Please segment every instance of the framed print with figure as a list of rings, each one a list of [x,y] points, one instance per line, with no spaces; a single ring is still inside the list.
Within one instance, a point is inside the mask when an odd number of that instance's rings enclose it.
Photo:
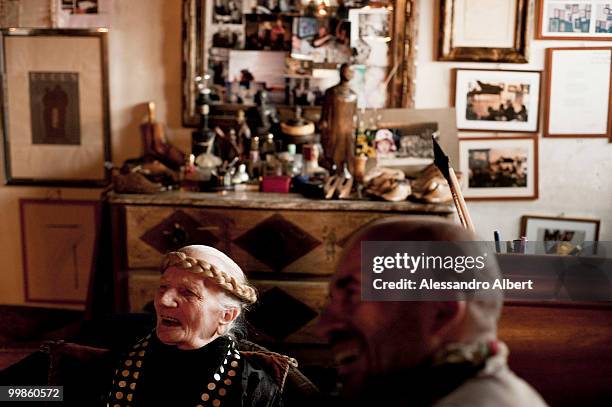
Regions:
[[[538,132],[539,114],[541,73],[537,71],[511,71],[467,69],[454,69],[455,81],[453,103],[456,108],[457,126],[458,130],[512,132]]]
[[[523,136],[521,137],[493,137],[463,138],[459,140],[460,170],[467,180],[464,194],[465,200],[480,200],[513,199],[517,200],[538,199],[538,149],[536,136]]]
[[[106,165],[110,160],[110,135],[106,38],[106,29],[85,30],[7,29],[0,32],[1,55],[3,62],[1,70],[3,80],[2,95],[2,126],[6,183],[14,185],[101,186],[108,184],[110,172]]]
[[[581,47],[579,48],[548,48],[546,55],[546,78],[547,88],[545,104],[543,137],[591,137],[612,138],[612,47],[599,47],[595,48]]]
[[[89,283],[94,267],[95,252],[99,225],[99,203],[95,201],[66,200],[20,199],[20,207],[25,298],[27,302],[41,302],[75,304],[85,304],[89,288]]]

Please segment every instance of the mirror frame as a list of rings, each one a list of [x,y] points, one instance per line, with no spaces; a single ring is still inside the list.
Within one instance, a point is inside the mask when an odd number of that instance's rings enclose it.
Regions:
[[[416,62],[418,19],[418,0],[394,0],[392,27],[394,33],[391,46],[389,70],[397,69],[388,85],[387,98],[387,108],[413,108],[416,80]],[[184,127],[198,127],[199,120],[195,104],[197,90],[194,80],[196,76],[201,76],[208,62],[208,50],[203,46],[206,42],[206,23],[207,15],[206,4],[207,0],[183,0],[183,22],[182,27],[183,51],[182,83],[183,87],[182,98],[182,118]]]

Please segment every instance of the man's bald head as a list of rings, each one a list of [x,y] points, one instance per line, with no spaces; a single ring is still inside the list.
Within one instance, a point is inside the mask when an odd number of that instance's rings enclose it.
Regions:
[[[406,216],[401,217],[390,217],[375,221],[366,225],[353,236],[347,246],[354,245],[360,246],[361,241],[441,241],[468,242],[477,240],[476,236],[465,228],[438,217]],[[496,338],[497,328],[497,323],[503,303],[503,292],[496,290],[492,299],[486,300],[467,300],[465,320],[459,335],[461,341],[469,342],[479,340],[490,340]],[[499,267],[495,259],[489,259],[486,269],[481,271],[487,275],[482,275],[482,279],[493,280],[500,277]],[[405,304],[409,306],[409,301]]]

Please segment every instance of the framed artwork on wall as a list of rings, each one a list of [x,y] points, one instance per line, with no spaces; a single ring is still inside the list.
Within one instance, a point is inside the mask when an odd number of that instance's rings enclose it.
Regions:
[[[600,220],[575,218],[524,215],[521,219],[521,236],[526,236],[529,241],[569,241],[575,244],[580,244],[586,241],[599,241],[599,236]]]
[[[543,137],[599,137],[612,139],[612,91],[611,87],[612,75],[612,47],[582,48],[548,48],[546,55],[546,76],[547,90],[545,99],[544,126]]]
[[[461,130],[480,131],[516,132],[538,132],[539,114],[541,73],[537,71],[514,71],[463,69],[454,69],[454,84],[451,101],[456,109],[457,128]]]
[[[578,1],[574,0],[539,0],[536,39],[575,40],[599,40],[608,41],[612,40],[612,2],[605,0]]]
[[[537,136],[533,136],[509,137],[490,137],[464,138],[459,140],[460,170],[465,179],[466,188],[464,194],[465,200],[517,200],[538,199],[538,157]]]
[[[440,0],[437,14],[439,31],[436,43],[438,60],[449,61],[505,62],[514,63],[527,63],[529,58],[529,43],[532,36],[533,0],[493,0],[477,2],[466,0]]]
[[[198,127],[200,119],[196,102],[203,77],[209,76],[208,86],[214,99],[222,101],[221,105],[238,103],[245,100],[239,96],[245,86],[238,80],[236,86],[230,86],[234,79],[227,68],[230,50],[274,51],[283,52],[297,63],[307,61],[312,64],[313,74],[302,72],[298,78],[289,68],[281,77],[289,79],[283,87],[286,97],[275,103],[287,111],[307,100],[313,116],[318,115],[324,86],[320,77],[315,77],[313,73],[338,69],[338,64],[349,62],[353,65],[354,79],[351,86],[358,95],[359,108],[409,108],[414,107],[419,0],[347,1],[342,4],[335,1],[312,2],[299,0],[276,1],[258,0],[183,0],[183,70],[182,74],[183,104],[183,125],[190,127]],[[255,83],[261,80],[253,74]],[[299,94],[294,96],[293,91],[297,89]]]
[[[4,62],[0,69],[4,82],[2,89],[2,127],[6,184],[17,185],[102,186],[108,183],[110,176],[106,163],[110,162],[110,132],[106,38],[106,30],[67,30],[10,29],[0,31],[1,56]]]
[[[89,288],[89,282],[92,275],[99,224],[99,203],[95,201],[67,200],[48,200],[20,199],[20,206],[22,249],[25,298],[27,302],[41,302],[75,304],[85,304]]]

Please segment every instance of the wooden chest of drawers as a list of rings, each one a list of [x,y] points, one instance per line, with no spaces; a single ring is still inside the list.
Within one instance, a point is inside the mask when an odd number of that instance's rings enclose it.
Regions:
[[[317,318],[327,298],[327,279],[333,272],[335,264],[350,235],[361,226],[380,217],[403,215],[423,215],[452,216],[453,208],[448,205],[430,205],[407,202],[394,203],[365,201],[317,201],[290,194],[240,193],[197,193],[170,192],[154,195],[109,195],[113,225],[115,303],[116,311],[138,312],[149,309],[159,280],[159,264],[164,253],[189,244],[203,244],[213,246],[226,253],[240,265],[260,292],[260,300],[247,317],[261,342],[304,343],[314,344],[321,342],[314,334]]]

